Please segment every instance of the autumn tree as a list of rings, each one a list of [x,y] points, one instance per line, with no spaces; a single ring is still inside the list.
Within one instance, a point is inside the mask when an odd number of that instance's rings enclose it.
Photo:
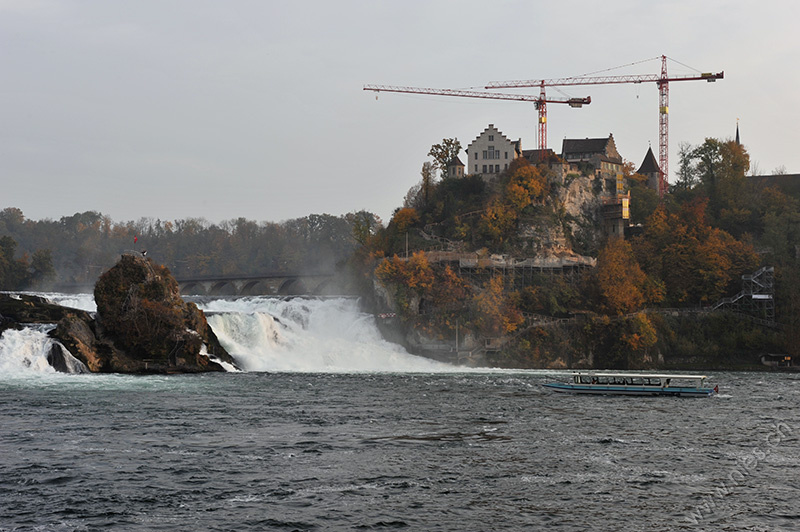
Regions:
[[[524,158],[520,158],[528,164],[522,164],[510,170],[510,177],[505,189],[505,199],[508,206],[520,212],[525,208],[532,204],[541,200],[545,195],[547,191],[547,183],[545,178],[537,167],[528,163]]]
[[[378,229],[382,227],[381,219],[376,214],[363,210],[356,212],[350,213],[346,215],[346,219],[351,226],[353,237],[360,245],[365,246],[369,244],[372,238],[376,233]]]
[[[375,270],[375,276],[393,295],[397,307],[406,320],[418,312],[421,299],[434,285],[435,278],[433,270],[424,252],[416,252],[406,260],[396,256],[383,260]]]
[[[313,264],[321,270],[334,268],[345,261],[362,243],[356,240],[353,224],[362,221],[361,217],[315,214],[278,223],[260,222],[238,218],[214,224],[199,218],[168,221],[143,217],[135,221],[115,222],[105,215],[94,211],[78,213],[55,220],[28,220],[16,207],[0,210],[0,238],[7,236],[17,242],[15,264],[23,257],[27,262],[24,276],[29,276],[31,282],[46,281],[54,269],[58,283],[94,283],[100,273],[114,265],[121,253],[134,249],[134,237],[138,239],[135,249],[147,251],[157,262],[168,265],[176,276],[209,275],[227,273],[246,275],[279,270],[294,272]],[[381,229],[378,221],[370,228],[373,238]],[[363,238],[368,233],[361,231]],[[44,250],[50,250],[49,257]]]
[[[679,305],[712,303],[737,286],[741,275],[752,271],[757,267],[758,259],[752,246],[737,240],[727,232],[711,226],[706,217],[707,200],[701,198],[680,206],[676,212],[670,214],[664,206],[660,206],[648,220],[643,236],[633,239],[633,246],[639,263],[645,272],[654,279],[661,281],[664,285],[666,300],[671,304]]]
[[[415,209],[421,213],[423,213],[431,206],[432,200],[436,186],[435,179],[435,165],[429,161],[423,163],[421,171],[421,180],[410,188],[404,197],[403,208],[411,208]]]
[[[421,190],[424,208],[425,207],[429,206],[435,181],[435,168],[433,164],[427,161],[422,165],[421,176],[422,177],[421,184]]]
[[[648,178],[644,175],[635,172],[631,163],[627,162],[623,166],[623,172],[630,196],[629,212],[630,216],[630,222],[633,224],[643,224],[656,208],[660,201],[658,192],[648,186]]]
[[[679,169],[679,181],[675,188],[681,199],[692,200],[691,195],[686,195],[687,191],[700,192],[708,198],[708,214],[717,225],[735,236],[739,236],[751,230],[753,218],[752,206],[753,195],[745,177],[750,165],[749,155],[743,146],[733,141],[722,141],[712,138],[706,138],[703,144],[689,151],[685,144],[681,145]]]
[[[0,290],[16,290],[34,287],[41,287],[41,284],[53,278],[54,273],[51,254],[50,250],[37,250],[31,258],[26,254],[15,260],[17,242],[9,236],[1,236],[0,241]]]
[[[481,215],[480,222],[480,230],[481,236],[491,243],[493,248],[500,249],[513,233],[516,227],[518,219],[518,213],[513,209],[499,199],[495,199],[487,207]]]
[[[510,298],[505,295],[503,288],[503,277],[494,275],[474,297],[472,304],[475,325],[479,331],[488,336],[498,336],[514,332],[524,320],[522,315]]]
[[[608,313],[620,315],[629,313],[639,309],[647,302],[658,302],[661,298],[661,291],[657,285],[650,280],[641,268],[637,261],[631,246],[627,241],[619,238],[610,238],[600,251],[597,260],[597,266],[592,276],[593,287],[598,296],[600,309]]]
[[[454,158],[458,156],[462,148],[460,143],[457,138],[444,138],[440,144],[433,144],[427,156],[433,157],[434,161],[434,167],[440,170],[442,177],[447,177],[447,166]]]

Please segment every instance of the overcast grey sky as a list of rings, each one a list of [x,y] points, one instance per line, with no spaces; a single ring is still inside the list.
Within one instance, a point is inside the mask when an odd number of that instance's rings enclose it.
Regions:
[[[95,209],[119,222],[147,217],[174,219],[201,216],[213,222],[240,217],[261,221],[280,221],[313,213],[341,214],[366,208],[386,220],[418,179],[431,144],[456,136],[465,148],[490,122],[525,148],[536,148],[536,111],[528,103],[387,94],[377,97],[361,88],[368,83],[450,88],[480,87],[489,81],[574,76],[668,55],[670,75],[725,71],[725,79],[716,83],[686,82],[670,84],[670,181],[674,181],[678,142],[702,143],[705,137],[733,138],[738,117],[742,140],[762,174],[783,166],[791,173],[800,173],[800,151],[797,138],[800,43],[797,26],[800,3],[794,1],[648,0],[566,1],[418,1],[0,0],[0,208],[19,207],[29,219],[55,218]],[[549,105],[549,146],[560,152],[562,138],[604,137],[613,132],[620,154],[639,166],[650,144],[658,152],[658,92],[655,84],[567,87],[562,94],[592,97],[592,105],[579,109]],[[659,59],[607,73],[659,73]]]

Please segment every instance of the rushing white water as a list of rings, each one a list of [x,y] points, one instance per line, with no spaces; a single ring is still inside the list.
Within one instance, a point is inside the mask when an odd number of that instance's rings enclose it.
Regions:
[[[50,364],[47,358],[56,341],[47,336],[47,330],[52,327],[38,326],[19,330],[5,330],[0,338],[0,374],[9,377],[15,377],[24,376],[30,373],[55,373],[55,369]],[[80,373],[87,370],[82,363],[73,357],[64,348],[66,366],[70,373]]]
[[[347,298],[313,299],[294,298],[289,300],[263,297],[253,297],[233,300],[217,300],[205,303],[200,306],[210,314],[208,320],[219,340],[245,371],[350,372],[428,372],[453,370],[452,366],[408,354],[401,346],[383,340],[372,316],[359,312],[357,302]]]
[[[96,304],[94,300],[93,294],[70,294],[47,292],[24,292],[27,294],[43,297],[55,304],[62,306],[74,308],[90,312],[96,312]]]
[[[250,297],[231,299],[201,299],[197,303],[207,314],[209,323],[222,344],[234,358],[241,369],[247,371],[355,373],[360,372],[425,372],[454,371],[456,367],[409,354],[401,346],[385,341],[376,327],[373,316],[359,312],[357,300],[346,298],[309,299],[302,298],[284,299],[265,297]],[[0,376],[21,373],[54,371],[47,361],[47,355],[53,345],[44,328],[32,328],[21,331],[7,330],[0,339]],[[54,303],[93,312],[97,307],[91,294],[71,294],[37,293]]]

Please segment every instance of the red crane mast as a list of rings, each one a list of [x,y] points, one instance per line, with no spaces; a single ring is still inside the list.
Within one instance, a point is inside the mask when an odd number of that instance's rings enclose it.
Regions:
[[[491,82],[486,85],[486,89],[536,87],[541,87],[541,97],[544,97],[544,86],[562,86],[637,83],[655,82],[659,90],[659,164],[660,168],[659,195],[663,198],[668,186],[668,124],[669,102],[669,82],[680,81],[691,81],[704,80],[711,83],[724,78],[724,72],[714,73],[702,73],[698,75],[669,77],[667,73],[667,56],[661,55],[662,65],[660,74],[604,76],[582,76],[552,79]]]
[[[364,91],[438,95],[462,97],[533,102],[538,112],[538,145],[541,157],[543,157],[547,147],[547,103],[556,103],[567,104],[571,107],[578,108],[591,103],[591,97],[579,98],[566,98],[562,99],[546,98],[544,86],[541,86],[540,96],[502,93],[468,90],[427,88],[401,86],[373,85],[363,86]]]

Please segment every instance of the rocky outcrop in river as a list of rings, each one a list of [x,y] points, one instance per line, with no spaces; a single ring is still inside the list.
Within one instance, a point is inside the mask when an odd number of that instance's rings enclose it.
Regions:
[[[235,362],[223,347],[209,326],[203,313],[195,304],[186,302],[181,298],[178,285],[168,269],[139,254],[125,254],[116,265],[102,275],[95,286],[96,315],[52,304],[45,299],[35,296],[0,294],[0,329],[31,323],[51,323],[57,325],[48,333],[92,372],[145,373],[184,373],[214,371],[224,371],[222,362],[235,366]],[[63,370],[65,356],[57,344],[48,358],[55,368]]]

